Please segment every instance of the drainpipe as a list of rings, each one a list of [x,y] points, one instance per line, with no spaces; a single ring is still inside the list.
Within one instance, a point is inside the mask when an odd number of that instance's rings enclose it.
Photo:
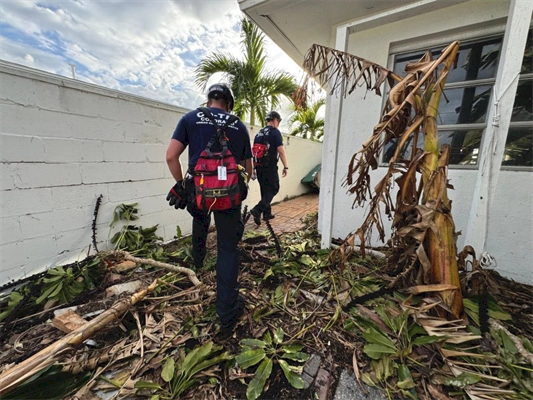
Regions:
[[[491,207],[499,175],[512,113],[525,46],[533,9],[533,2],[529,0],[511,0],[510,6],[495,84],[488,116],[489,124],[485,131],[479,161],[479,166],[465,238],[465,244],[473,247],[478,255],[487,250],[486,245]]]
[[[325,131],[323,144],[319,198],[318,228],[321,235],[321,248],[329,248],[331,244],[333,218],[333,214],[337,176],[338,148],[341,120],[343,100],[343,85],[338,88],[338,92],[327,96],[326,107]],[[346,52],[347,48],[349,31],[346,26],[341,26],[337,28],[335,49]]]

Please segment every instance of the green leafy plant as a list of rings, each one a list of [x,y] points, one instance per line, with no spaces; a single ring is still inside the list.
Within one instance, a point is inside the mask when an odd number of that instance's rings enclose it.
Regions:
[[[254,378],[249,382],[246,394],[248,400],[254,400],[258,398],[263,391],[266,382],[272,372],[273,364],[277,362],[281,368],[288,382],[294,387],[298,389],[304,389],[304,382],[300,375],[303,370],[303,363],[308,360],[309,355],[301,351],[304,345],[291,343],[290,341],[284,343],[284,333],[281,328],[277,328],[271,332],[267,331],[263,336],[263,340],[255,339],[244,339],[240,341],[241,347],[241,352],[234,358],[242,369],[246,369],[259,364],[255,372]],[[302,365],[295,365],[292,363],[297,363]]]
[[[179,240],[179,246],[176,250],[169,254],[169,255],[173,257],[177,257],[185,261],[193,261],[192,246],[192,238],[190,235]]]
[[[182,359],[179,356],[177,361],[173,356],[167,357],[161,373],[161,379],[166,383],[160,384],[155,382],[143,381],[136,382],[135,387],[140,390],[138,394],[145,390],[153,391],[159,393],[150,398],[165,399],[174,399],[178,398],[193,386],[199,383],[201,378],[201,373],[214,365],[233,359],[233,356],[228,352],[219,353],[223,346],[214,345],[213,342],[208,342],[203,345],[197,347],[190,352]]]
[[[42,279],[43,285],[41,289],[40,295],[36,300],[36,304],[41,304],[48,300],[56,300],[61,304],[70,302],[85,290],[89,290],[94,289],[102,274],[105,270],[99,257],[95,257],[83,265],[77,262],[74,266],[67,267],[66,271],[62,265],[48,270],[46,276]]]
[[[252,239],[266,240],[267,237],[268,239],[269,233],[270,232],[266,231],[246,230],[243,235],[242,241],[246,241]]]
[[[501,380],[511,383],[523,397],[518,396],[513,398],[529,398],[527,394],[533,393],[533,366],[518,349],[509,332],[503,329],[490,328],[490,337],[494,342],[494,350],[490,356],[498,366],[496,372],[492,374]],[[480,362],[475,353],[470,356],[460,356],[461,361],[469,365],[470,372],[465,372],[456,377],[450,377],[445,380],[445,384],[462,389],[477,382],[482,382],[488,366]],[[494,320],[505,321],[512,320],[512,316],[501,308],[493,297],[489,295],[487,301],[487,316]],[[464,306],[467,314],[474,323],[479,325],[479,301],[475,296],[470,299],[463,299]],[[520,342],[525,350],[530,353],[533,351],[533,344],[525,337],[519,336],[514,339]],[[469,328],[477,333],[477,329],[472,324]]]
[[[114,234],[110,240],[115,249],[127,251],[134,255],[161,260],[167,258],[163,250],[154,248],[154,243],[163,239],[155,234],[159,226],[157,225],[147,228],[139,227],[129,224],[133,221],[138,220],[138,215],[137,203],[131,204],[121,204],[115,208],[113,219],[110,225],[110,229],[113,229],[119,221],[125,222],[120,230]]]
[[[47,270],[47,277],[43,278],[44,284],[40,296],[36,301],[37,304],[41,304],[47,300],[57,300],[62,304],[67,303],[84,291],[84,286],[82,278],[77,277],[72,267],[68,267],[66,270],[61,266],[60,266]]]
[[[23,299],[24,295],[17,291],[14,291],[9,294],[6,308],[0,314],[0,321],[1,321],[9,315],[11,314],[11,313]]]
[[[487,308],[488,316],[491,318],[497,319],[502,321],[511,320],[513,316],[503,311],[494,298],[488,295]],[[480,326],[479,315],[479,302],[477,298],[473,296],[472,300],[467,298],[463,299],[463,304],[468,317],[474,321],[476,325]]]
[[[364,382],[372,386],[381,386],[392,392],[400,392],[406,397],[412,399],[418,399],[415,388],[416,385],[408,367],[419,363],[413,356],[413,351],[416,346],[421,346],[437,342],[445,338],[438,336],[428,336],[423,328],[410,318],[407,311],[402,312],[395,309],[391,303],[386,301],[382,304],[375,304],[374,309],[388,329],[387,331],[378,327],[374,323],[367,320],[358,321],[363,328],[362,336],[367,343],[363,348],[363,352],[372,359],[370,372],[363,373],[361,377]],[[391,377],[396,377],[396,381],[390,381]]]
[[[174,239],[178,239],[178,240],[182,238],[183,234],[182,236],[182,231],[179,225],[177,225],[176,228],[176,236],[175,234]]]

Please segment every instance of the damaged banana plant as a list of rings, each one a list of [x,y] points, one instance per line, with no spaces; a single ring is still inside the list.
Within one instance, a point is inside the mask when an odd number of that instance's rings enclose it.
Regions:
[[[330,94],[348,95],[364,83],[367,90],[372,90],[381,95],[381,86],[387,81],[391,87],[380,122],[374,127],[372,135],[363,143],[362,148],[352,156],[344,184],[355,197],[354,206],[361,206],[369,201],[368,212],[361,226],[345,242],[346,246],[353,245],[355,238],[359,238],[363,255],[373,229],[377,230],[380,240],[385,242],[385,229],[382,216],[382,209],[392,221],[392,235],[387,244],[390,249],[389,265],[395,267],[397,277],[392,285],[412,286],[417,285],[433,285],[433,290],[442,284],[439,295],[446,308],[457,318],[463,317],[463,309],[458,270],[455,228],[451,212],[451,203],[447,195],[448,184],[447,173],[450,149],[445,145],[439,153],[437,125],[438,107],[449,71],[454,67],[459,47],[459,42],[452,42],[434,61],[429,51],[417,62],[407,65],[404,78],[370,61],[326,47],[315,45],[308,52],[303,66],[309,76],[330,88]],[[380,155],[387,144],[395,145],[396,149],[384,177],[373,187],[369,171],[377,169]],[[402,149],[412,143],[413,147],[409,158],[402,158]],[[392,192],[395,181],[399,190],[394,202]],[[346,248],[340,248],[340,255],[345,254]]]

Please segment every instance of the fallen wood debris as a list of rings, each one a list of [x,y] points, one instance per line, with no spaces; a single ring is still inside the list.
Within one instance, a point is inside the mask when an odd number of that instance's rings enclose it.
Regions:
[[[122,299],[118,301],[108,310],[53,344],[42,350],[38,353],[9,369],[0,376],[0,395],[5,395],[15,388],[20,383],[37,372],[54,363],[59,357],[72,350],[89,338],[96,332],[107,327],[111,323],[117,320],[135,304],[141,300],[149,293],[155,289],[157,283],[155,280],[150,286],[139,291],[129,298]]]

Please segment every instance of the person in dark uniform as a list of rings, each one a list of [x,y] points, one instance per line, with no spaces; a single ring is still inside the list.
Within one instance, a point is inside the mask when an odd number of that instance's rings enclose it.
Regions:
[[[250,212],[257,226],[261,224],[261,214],[265,220],[274,218],[271,208],[271,203],[274,197],[279,191],[280,187],[277,160],[281,159],[283,166],[282,177],[286,177],[288,173],[288,166],[286,154],[283,145],[282,135],[278,128],[281,121],[281,117],[279,113],[275,111],[270,111],[266,117],[267,124],[265,128],[261,129],[254,139],[254,143],[263,143],[262,135],[267,135],[267,140],[269,161],[266,166],[255,166],[255,170],[260,187],[261,199],[257,205],[252,208]]]
[[[202,268],[206,255],[206,241],[211,219],[211,213],[204,212],[197,207],[193,194],[187,194],[193,191],[184,189],[194,185],[191,180],[184,181],[180,157],[188,146],[188,176],[192,176],[192,172],[201,154],[216,131],[212,123],[199,109],[187,113],[180,119],[174,132],[166,153],[166,161],[172,175],[177,182],[167,196],[169,203],[177,208],[186,208],[193,217],[192,232],[192,249],[195,267]],[[242,237],[244,226],[241,215],[241,205],[224,211],[213,211],[217,234],[217,250],[216,273],[217,289],[216,310],[221,322],[221,331],[224,336],[231,333],[238,319],[244,312],[244,302],[238,293],[238,274],[240,263],[238,249],[238,244]],[[228,148],[250,177],[252,172],[251,150],[249,133],[245,125],[238,118],[234,123],[230,124],[226,130]],[[233,95],[227,84],[217,83],[209,87],[207,97],[207,106],[218,125],[222,125],[229,117],[234,105]],[[213,147],[214,152],[221,149]]]

